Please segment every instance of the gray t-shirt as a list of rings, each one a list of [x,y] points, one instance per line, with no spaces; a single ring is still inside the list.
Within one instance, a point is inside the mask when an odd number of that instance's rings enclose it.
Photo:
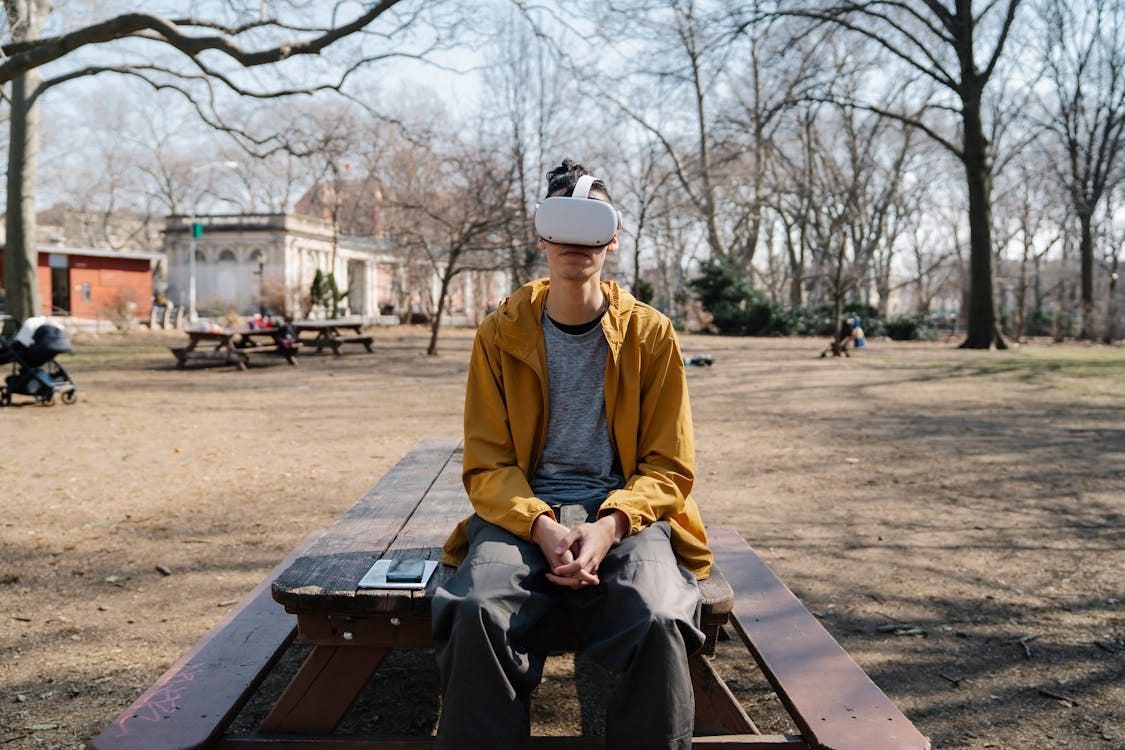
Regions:
[[[536,496],[553,506],[575,503],[584,505],[591,520],[610,492],[624,486],[624,478],[610,440],[605,408],[604,383],[608,346],[600,324],[577,336],[564,332],[544,314],[543,329],[546,349],[549,398],[548,426],[544,451],[532,481],[532,488]]]

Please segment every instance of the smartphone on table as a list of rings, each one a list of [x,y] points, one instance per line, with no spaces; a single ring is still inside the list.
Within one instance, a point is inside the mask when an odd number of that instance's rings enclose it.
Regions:
[[[425,561],[421,559],[393,559],[387,569],[386,578],[387,583],[421,583],[425,568]]]

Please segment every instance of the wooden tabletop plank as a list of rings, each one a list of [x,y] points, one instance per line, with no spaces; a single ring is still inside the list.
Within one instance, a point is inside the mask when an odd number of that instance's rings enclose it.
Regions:
[[[432,485],[415,512],[388,549],[386,555],[396,558],[419,558],[440,561],[443,544],[456,525],[473,511],[460,477],[462,473],[461,451],[457,450]],[[356,606],[368,611],[429,611],[430,600],[436,587],[454,570],[440,565],[424,590],[406,591],[363,590],[356,593]],[[409,596],[409,604],[403,600]]]
[[[272,589],[273,597],[291,611],[299,611],[304,608],[354,610],[358,581],[376,560],[387,553],[442,470],[450,463],[459,443],[456,438],[425,440],[419,443],[285,571],[274,582]]]
[[[426,495],[417,512],[392,546],[395,557],[425,557],[434,559],[434,547],[440,555],[440,548],[456,525],[473,511],[462,481],[462,455],[459,449],[447,464]]]
[[[931,744],[912,724],[737,533],[727,526],[709,529],[709,540],[717,561],[734,592],[733,624],[803,735],[815,747],[831,750],[929,750]]]

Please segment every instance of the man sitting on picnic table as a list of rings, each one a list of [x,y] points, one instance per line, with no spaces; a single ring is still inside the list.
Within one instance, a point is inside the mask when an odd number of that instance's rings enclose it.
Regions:
[[[617,249],[619,218],[604,183],[569,159],[548,174],[547,197],[536,211],[538,247],[546,253],[550,279],[531,282],[512,294],[480,325],[473,348],[466,389],[463,479],[475,512],[457,527],[445,545],[443,561],[460,567],[433,598],[433,628],[443,692],[437,747],[523,748],[529,731],[527,699],[541,677],[551,635],[558,621],[572,618],[587,656],[623,677],[607,705],[607,746],[615,748],[689,748],[693,739],[694,701],[687,659],[703,645],[697,580],[708,576],[713,562],[697,506],[690,496],[694,473],[693,433],[684,365],[672,325],[666,317],[601,276],[607,254]]]

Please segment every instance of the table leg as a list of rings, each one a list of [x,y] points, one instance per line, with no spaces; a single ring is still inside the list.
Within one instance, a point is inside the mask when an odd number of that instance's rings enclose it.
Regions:
[[[758,729],[734,696],[723,680],[719,677],[711,663],[703,655],[696,655],[688,659],[696,705],[695,729],[696,735],[760,734]]]
[[[349,647],[315,646],[261,725],[261,732],[331,732],[338,725],[390,650],[382,647]]]

